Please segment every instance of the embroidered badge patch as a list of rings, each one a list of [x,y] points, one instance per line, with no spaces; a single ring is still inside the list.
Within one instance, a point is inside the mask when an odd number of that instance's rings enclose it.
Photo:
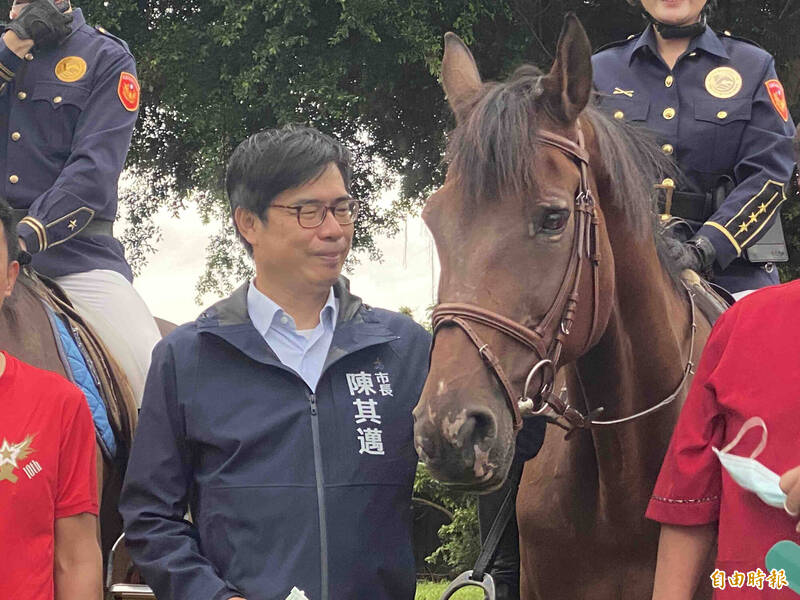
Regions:
[[[708,73],[705,80],[705,87],[709,94],[717,98],[724,99],[733,97],[742,89],[742,77],[736,70],[730,67],[718,67]]]
[[[18,480],[18,476],[14,473],[18,468],[22,468],[29,480],[41,470],[41,466],[35,461],[23,466],[19,464],[35,451],[31,446],[34,436],[29,434],[22,442],[15,444],[9,443],[5,438],[0,445],[0,482],[8,481],[14,485]]]
[[[782,85],[778,79],[772,79],[765,82],[765,85],[772,103],[775,108],[784,121],[788,121],[789,117],[789,112],[784,90]]]
[[[123,106],[129,111],[135,111],[139,108],[140,92],[140,87],[136,78],[133,74],[123,71],[120,76],[118,87],[118,95]]]
[[[84,59],[76,56],[69,56],[62,59],[56,64],[55,71],[55,75],[59,80],[70,83],[80,80],[85,74],[87,70],[87,65]]]

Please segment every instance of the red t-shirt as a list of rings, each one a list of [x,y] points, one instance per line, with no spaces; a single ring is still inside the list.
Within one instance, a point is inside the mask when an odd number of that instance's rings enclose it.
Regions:
[[[722,467],[712,448],[723,449],[736,435],[749,418],[759,416],[766,424],[768,433],[766,447],[755,459],[779,475],[800,464],[800,313],[800,280],[783,285],[766,288],[747,296],[726,312],[715,326],[705,348],[684,407],[681,413],[646,514],[647,518],[674,525],[698,525],[719,522],[717,569],[726,573],[735,584],[742,580],[735,572],[759,576],[757,569],[766,574],[765,555],[781,539],[800,543],[800,536],[795,529],[798,519],[790,517],[784,510],[767,505],[753,493],[740,487]],[[798,598],[789,588],[771,589],[767,580],[762,581],[762,591],[753,586],[733,587],[727,579],[724,590],[716,588],[714,598],[768,600]],[[749,457],[762,440],[763,429],[755,427],[746,433],[730,454]]]
[[[27,600],[52,600],[54,593],[53,567],[54,561],[54,528],[56,519],[84,513],[98,514],[97,483],[94,427],[86,400],[79,389],[59,375],[37,369],[3,353],[6,359],[5,371],[0,377],[0,566],[0,599]]]

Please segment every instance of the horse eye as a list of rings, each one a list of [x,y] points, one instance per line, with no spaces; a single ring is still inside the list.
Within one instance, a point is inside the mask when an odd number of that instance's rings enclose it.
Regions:
[[[550,211],[544,217],[542,223],[542,230],[548,233],[557,233],[563,230],[566,226],[570,214],[566,211]]]

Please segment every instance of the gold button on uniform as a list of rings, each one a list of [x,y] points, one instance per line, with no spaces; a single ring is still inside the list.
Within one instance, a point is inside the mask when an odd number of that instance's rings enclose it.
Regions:
[[[17,141],[21,138],[21,134],[18,132],[14,132],[11,134],[11,138],[13,141]]]
[[[732,33],[730,32],[732,31],[726,30],[722,33],[726,36],[729,37],[731,37]]]
[[[613,115],[615,119],[620,120],[624,118],[624,112],[619,110],[618,110]]]
[[[25,100],[27,97],[27,93],[23,91],[19,91],[17,94],[17,98],[20,100]]]
[[[665,79],[664,83],[666,87],[670,87],[672,86],[674,81],[674,77],[672,75],[668,75]]]
[[[57,96],[53,98],[53,102],[57,104],[62,102],[62,100],[63,100],[61,96]]]
[[[24,55],[24,59],[27,61],[31,61],[35,58],[34,57],[31,53],[28,53]]]
[[[662,113],[663,117],[667,120],[671,120],[675,117],[676,113],[675,109],[671,107],[667,107]]]
[[[694,51],[688,54],[689,57],[694,57],[698,54],[696,53],[698,52]]]
[[[675,187],[675,183],[673,179],[669,178],[665,178],[662,182],[661,185],[667,187]]]
[[[718,119],[723,119],[727,118],[728,114],[726,111],[719,111],[716,115]]]
[[[661,148],[663,153],[666,155],[672,155],[674,151],[674,147],[670,144],[663,144]]]
[[[11,175],[9,178],[9,180],[11,184],[14,184],[18,183],[19,179],[20,178],[16,175]]]

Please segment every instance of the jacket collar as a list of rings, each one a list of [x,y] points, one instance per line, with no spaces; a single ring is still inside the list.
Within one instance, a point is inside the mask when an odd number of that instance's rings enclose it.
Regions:
[[[73,20],[71,23],[71,29],[73,33],[81,27],[87,23],[81,9],[76,7],[72,9]]]
[[[698,50],[726,59],[730,57],[717,35],[710,27],[706,27],[704,32],[691,40],[685,54]],[[634,57],[639,54],[646,48],[655,56],[658,56],[657,41],[655,32],[652,25],[649,25],[631,46],[629,51],[628,62],[630,64]]]
[[[282,364],[253,324],[247,311],[247,293],[251,282],[246,282],[225,299],[221,300],[202,313],[196,322],[198,332],[214,335],[224,340],[252,359],[262,363],[282,366]],[[338,316],[330,349],[325,364],[325,368],[342,357],[366,347],[398,339],[380,320],[372,309],[363,303],[360,298],[350,293],[348,280],[341,275],[333,287],[334,294],[339,301]]]

